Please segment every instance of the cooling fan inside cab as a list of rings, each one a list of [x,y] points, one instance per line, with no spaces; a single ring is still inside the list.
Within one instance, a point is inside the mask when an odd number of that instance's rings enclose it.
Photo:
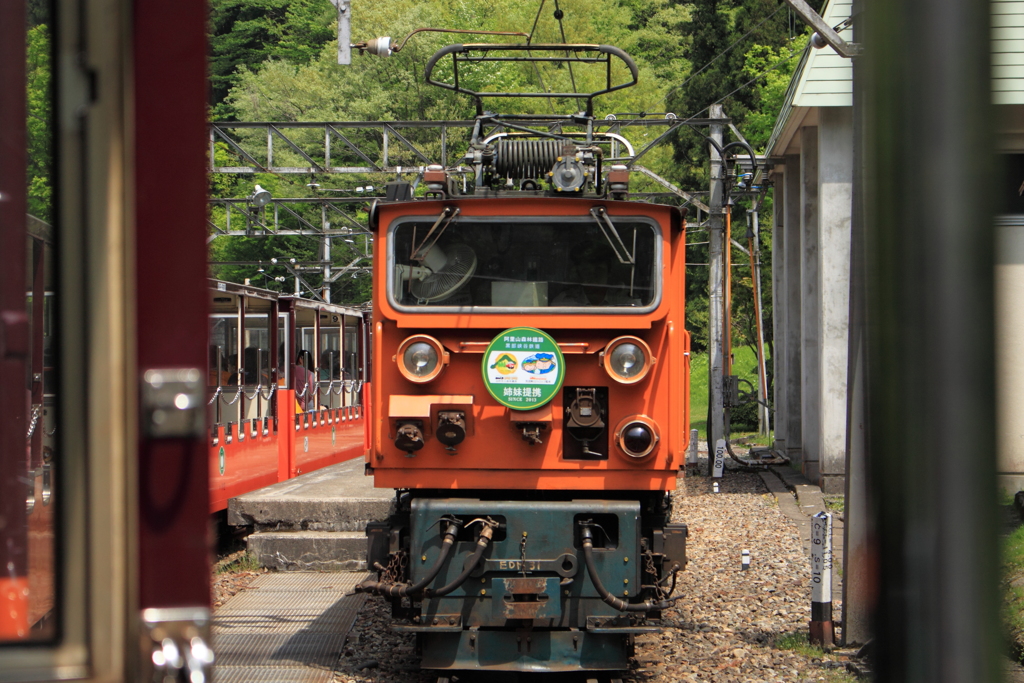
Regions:
[[[442,248],[435,244],[424,255],[420,266],[398,265],[397,269],[398,281],[403,282],[410,281],[410,291],[419,302],[432,303],[444,300],[454,295],[467,284],[475,272],[477,265],[476,253],[466,244],[455,244]]]

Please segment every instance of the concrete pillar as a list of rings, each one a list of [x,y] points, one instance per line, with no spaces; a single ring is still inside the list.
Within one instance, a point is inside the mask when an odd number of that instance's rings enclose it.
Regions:
[[[819,189],[818,204],[818,272],[820,316],[820,385],[819,392],[820,430],[819,434],[820,484],[825,493],[842,494],[845,490],[848,355],[849,349],[849,316],[850,256],[853,179],[853,107],[824,107],[819,109],[818,142],[819,161],[818,166]]]
[[[772,236],[773,352],[772,356],[773,372],[774,410],[772,421],[774,428],[774,448],[780,453],[786,453],[786,421],[782,419],[787,401],[786,381],[787,371],[785,364],[787,343],[786,334],[786,309],[787,300],[785,293],[785,191],[786,170],[784,166],[776,166],[772,175],[774,189]]]
[[[1024,291],[1024,215],[1000,216],[995,229],[995,321],[997,482],[1001,497],[1012,496],[1018,491],[1024,490],[1024,416],[1024,392],[1020,391],[1024,383],[1024,308],[1021,304],[1021,296]]]
[[[780,352],[784,355],[786,404],[781,407],[782,413],[776,427],[783,425],[786,440],[786,454],[794,463],[799,464],[802,457],[801,401],[802,384],[801,379],[802,366],[801,323],[801,223],[800,156],[790,154],[786,159],[785,187],[784,248],[784,296],[786,300],[785,311],[785,333],[786,347]]]
[[[821,420],[820,391],[820,331],[821,317],[820,313],[819,276],[818,127],[805,127],[800,130],[801,145],[800,166],[800,205],[801,327],[801,373],[802,377],[801,410],[802,449],[801,470],[808,479],[817,483],[820,472],[820,438]]]

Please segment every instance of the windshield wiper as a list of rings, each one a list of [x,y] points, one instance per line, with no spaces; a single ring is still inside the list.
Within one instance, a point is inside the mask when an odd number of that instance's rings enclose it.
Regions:
[[[621,264],[635,266],[635,261],[634,254],[630,253],[620,237],[616,228],[603,207],[594,207],[590,209],[590,213],[597,223],[608,243],[612,248],[616,256]]]
[[[446,206],[436,220],[422,240],[418,245],[414,244],[410,258],[411,261],[422,262],[431,249],[451,223],[456,219],[460,212],[460,209],[456,207]]]

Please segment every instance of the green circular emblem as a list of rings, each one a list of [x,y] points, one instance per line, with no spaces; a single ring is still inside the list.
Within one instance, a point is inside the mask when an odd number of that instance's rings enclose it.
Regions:
[[[556,342],[546,333],[535,328],[521,327],[506,330],[493,339],[485,351],[482,366],[484,382],[490,394],[501,404],[516,410],[528,410],[540,407],[550,402],[561,388],[565,376],[564,358]]]
[[[224,447],[222,445],[219,450],[219,471],[222,476],[225,471],[226,456]]]

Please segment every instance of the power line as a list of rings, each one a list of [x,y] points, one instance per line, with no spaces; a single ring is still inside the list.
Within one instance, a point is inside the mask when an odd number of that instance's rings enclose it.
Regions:
[[[742,36],[718,54],[696,72],[692,74],[681,84],[670,89],[660,103],[664,104],[669,96],[675,91],[682,88],[694,78],[705,70],[730,51],[754,32],[770,20],[784,8],[789,5],[781,5],[776,10],[748,31]]]
[[[546,0],[541,0],[534,22],[527,40],[527,44],[532,44],[532,39],[534,34],[542,11],[545,4]]]
[[[563,22],[563,18],[564,14],[559,6],[558,0],[555,0],[555,5],[556,9],[554,15],[558,22],[561,36],[563,44],[567,44],[567,40],[565,34]],[[573,68],[571,62],[567,63],[574,93],[578,93],[574,75]],[[569,56],[568,51],[567,51],[565,56]]]
[[[795,51],[791,51],[789,55],[769,66],[761,71],[748,81],[724,96],[681,121],[680,125],[672,128],[672,130],[678,129],[684,124],[696,118],[715,104],[719,104],[733,95],[755,82],[765,74],[779,67],[792,59],[795,55],[805,53],[810,47],[809,43],[799,52]]]
[[[528,45],[532,44],[532,40],[538,24],[541,13],[545,4],[546,0],[541,1],[527,40]],[[535,62],[531,62],[541,88],[545,92],[550,92],[544,83],[538,64]],[[555,113],[554,103],[551,98],[546,98],[548,102],[551,112]],[[532,52],[528,50],[528,55],[532,58]]]
[[[776,69],[792,59],[795,55],[805,53],[810,47],[809,42],[799,54],[797,51],[791,51],[789,55],[763,70],[757,74],[751,79],[735,89],[712,104],[719,104],[741,90],[747,87],[769,72]]]

